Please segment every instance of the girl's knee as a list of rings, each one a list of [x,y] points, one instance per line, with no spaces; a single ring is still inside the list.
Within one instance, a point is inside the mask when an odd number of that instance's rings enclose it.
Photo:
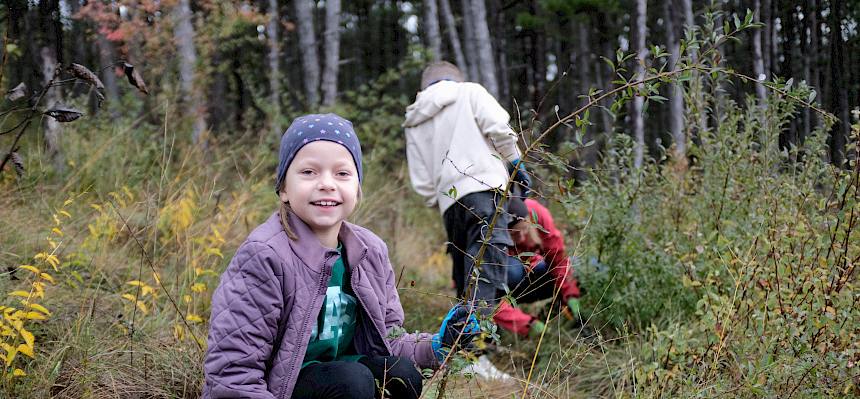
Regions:
[[[401,357],[395,357],[393,362],[391,362],[387,370],[387,385],[390,385],[391,398],[417,398],[423,390],[423,377],[411,360]]]

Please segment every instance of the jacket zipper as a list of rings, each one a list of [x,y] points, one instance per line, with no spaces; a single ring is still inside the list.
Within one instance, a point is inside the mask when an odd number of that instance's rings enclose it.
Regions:
[[[327,255],[324,259],[322,266],[317,288],[317,294],[316,298],[319,298],[319,295],[326,285],[329,278],[330,280],[330,271],[327,273],[326,265],[331,256]],[[295,351],[291,364],[292,364],[283,383],[282,382],[280,399],[285,399],[286,392],[285,391],[285,387],[295,368],[299,355],[298,351]],[[313,312],[308,312],[305,316],[301,327],[298,333],[299,337],[303,340],[304,333],[307,328],[309,320]],[[315,305],[311,307],[316,307]],[[280,348],[275,349],[279,350]]]

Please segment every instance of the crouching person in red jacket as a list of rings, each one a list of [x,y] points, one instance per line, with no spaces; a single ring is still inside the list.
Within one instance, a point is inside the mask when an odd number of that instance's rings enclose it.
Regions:
[[[508,211],[513,217],[509,227],[515,246],[515,254],[534,254],[522,259],[521,263],[512,258],[508,268],[508,283],[511,293],[518,303],[528,303],[543,299],[552,298],[558,291],[557,298],[566,305],[575,319],[580,319],[580,291],[564,247],[564,241],[560,232],[555,226],[549,210],[538,202],[531,199],[522,200],[515,197],[509,200]],[[536,336],[541,334],[546,327],[542,321],[503,300],[494,317],[495,323],[501,327],[522,336]]]

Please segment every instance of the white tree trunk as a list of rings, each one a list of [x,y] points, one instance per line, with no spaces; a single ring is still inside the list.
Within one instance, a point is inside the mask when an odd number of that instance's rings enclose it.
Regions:
[[[341,4],[340,0],[326,0],[326,15],[324,39],[325,50],[324,54],[325,58],[325,62],[322,79],[323,103],[324,106],[330,106],[334,104],[337,96],[337,89],[340,54],[340,34]]]
[[[175,10],[175,22],[174,37],[177,47],[179,68],[180,88],[186,108],[194,117],[192,136],[194,142],[205,147],[205,143],[201,141],[202,136],[206,129],[205,109],[195,88],[195,76],[194,69],[198,60],[194,40],[195,34],[192,22],[192,13],[189,0],[179,0]]]
[[[302,63],[304,79],[303,78],[304,89],[308,107],[313,108],[319,103],[319,97],[320,71],[313,17],[313,9],[315,6],[315,2],[311,0],[295,0],[296,20],[298,27],[299,44],[302,57]]]
[[[635,33],[635,39],[633,48],[637,50],[636,75],[636,80],[644,79],[645,71],[643,64],[648,52],[645,44],[646,26],[647,0],[636,0],[636,13],[634,25],[630,31]],[[643,111],[644,101],[643,97],[637,95],[633,101],[633,122],[635,142],[634,143],[634,168],[639,169],[643,166],[644,160],[645,139]]]
[[[687,140],[683,125],[684,117],[684,101],[682,87],[678,84],[674,83],[669,86],[669,124],[674,146],[674,158],[679,162],[686,157],[686,150]],[[677,62],[680,56],[680,42],[677,37],[675,30],[675,24],[674,15],[671,2],[667,1],[664,4],[664,19],[665,23],[667,47],[670,51],[669,68],[671,70],[676,68]]]
[[[56,171],[62,173],[65,169],[65,164],[60,145],[60,139],[63,130],[62,125],[53,118],[48,117],[43,119],[45,120],[45,129],[44,133],[46,152]],[[51,80],[58,65],[55,53],[50,47],[41,47],[40,52],[43,81],[43,85],[47,85]],[[59,87],[47,89],[44,100],[46,109],[53,108],[61,103],[61,92]]]
[[[490,94],[497,98],[499,97],[498,82],[496,76],[495,63],[487,20],[485,0],[471,0],[473,23],[477,53],[477,62],[482,84]]]
[[[436,0],[424,0],[424,29],[427,46],[431,53],[431,59],[438,62],[441,58],[441,39],[438,16],[437,5]]]
[[[464,70],[467,80],[479,83],[481,79],[477,64],[477,48],[475,38],[475,32],[472,13],[471,0],[462,0],[463,18],[463,24],[464,48],[465,59],[468,65],[467,70]]]
[[[268,0],[268,7],[269,19],[266,27],[268,39],[269,50],[268,57],[270,93],[269,101],[271,108],[271,119],[270,124],[272,129],[276,135],[281,134],[281,127],[279,123],[281,110],[280,104],[281,90],[280,55],[278,30],[277,28],[280,22],[280,18],[277,0]]]
[[[450,5],[449,0],[439,0],[439,7],[445,21],[448,38],[452,48],[457,66],[465,76],[468,74],[468,67],[460,42],[460,38],[457,29],[456,24]]]
[[[767,79],[764,70],[764,66],[762,50],[762,38],[761,29],[757,28],[752,31],[753,64],[754,74],[757,81],[755,85],[756,94],[759,102],[759,105],[763,107],[766,106],[766,93],[765,88],[761,81]],[[754,0],[754,13],[755,17],[754,22],[760,23],[761,4],[760,0]]]

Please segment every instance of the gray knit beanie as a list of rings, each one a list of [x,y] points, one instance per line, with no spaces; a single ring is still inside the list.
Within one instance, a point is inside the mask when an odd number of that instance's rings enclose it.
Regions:
[[[351,122],[337,115],[329,113],[330,114],[314,114],[306,115],[296,118],[282,136],[279,153],[279,160],[275,185],[276,195],[283,184],[287,169],[299,150],[305,145],[313,141],[326,140],[343,145],[351,154],[356,166],[359,182],[363,180],[362,165],[362,156],[360,144]]]
[[[425,89],[433,84],[443,80],[449,80],[457,82],[464,82],[463,74],[457,66],[445,61],[441,61],[432,63],[425,68],[422,74],[421,83],[421,90]]]

